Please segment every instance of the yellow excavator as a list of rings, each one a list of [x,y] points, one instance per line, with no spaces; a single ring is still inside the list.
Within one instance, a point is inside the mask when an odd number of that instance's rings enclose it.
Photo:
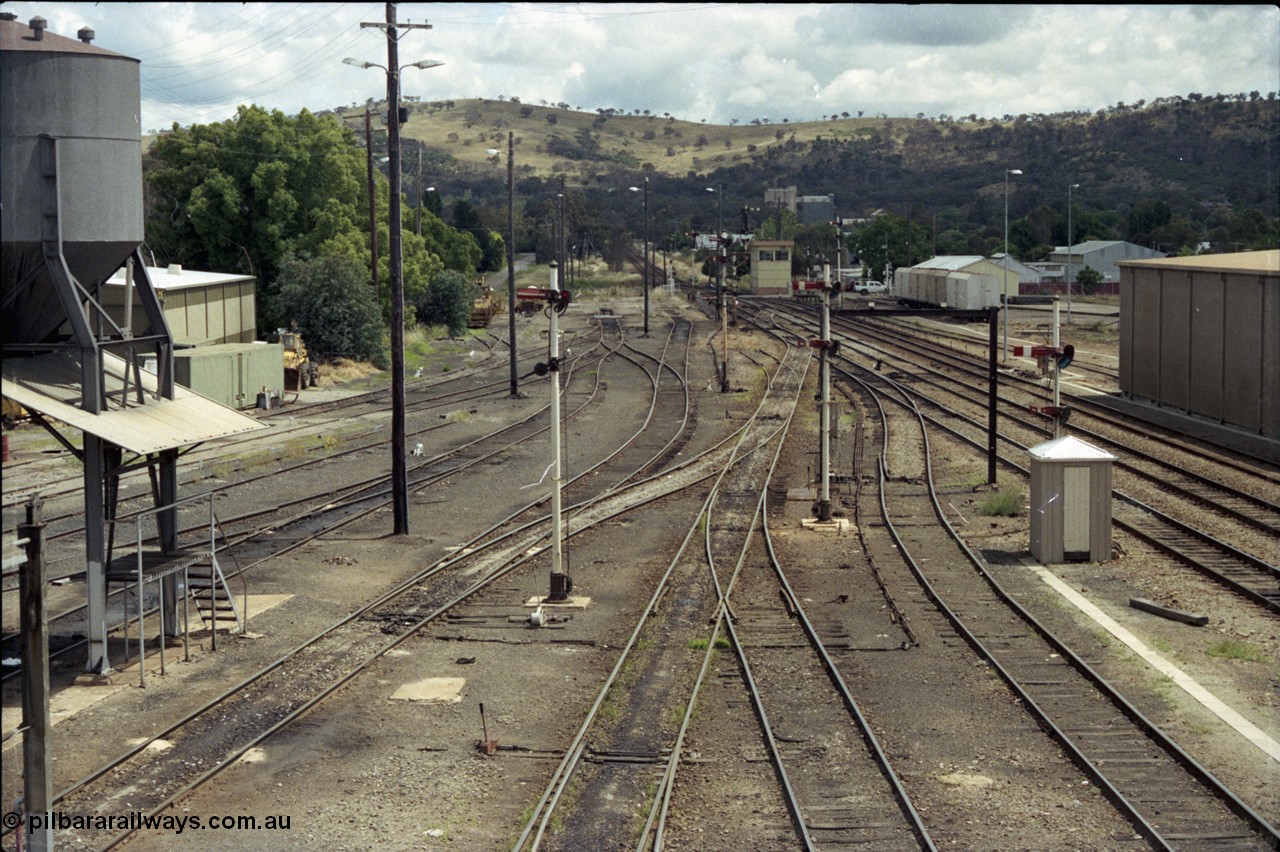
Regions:
[[[319,372],[318,365],[310,359],[301,333],[280,329],[273,334],[268,335],[268,342],[282,344],[283,352],[286,389],[300,391],[317,384]]]

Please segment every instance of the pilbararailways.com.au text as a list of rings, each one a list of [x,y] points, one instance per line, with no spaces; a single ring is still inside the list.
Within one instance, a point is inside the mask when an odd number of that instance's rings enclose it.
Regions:
[[[123,814],[85,815],[68,814],[58,811],[52,811],[45,814],[28,814],[28,833],[46,829],[88,831],[128,831],[157,830],[171,832],[179,835],[188,830],[291,830],[291,817],[287,815],[273,815],[258,817],[250,815],[217,815],[204,817],[192,815],[163,814],[151,815],[137,810]],[[10,813],[5,815],[5,826],[11,828],[11,818],[19,815]]]

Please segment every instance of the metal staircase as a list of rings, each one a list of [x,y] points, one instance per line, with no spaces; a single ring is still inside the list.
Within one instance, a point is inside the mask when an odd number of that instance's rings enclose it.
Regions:
[[[215,551],[211,549],[206,565],[203,560],[191,568],[187,577],[187,589],[205,628],[216,634],[222,624],[233,623],[233,627],[227,627],[231,632],[240,633],[245,629],[244,618],[221,569]]]

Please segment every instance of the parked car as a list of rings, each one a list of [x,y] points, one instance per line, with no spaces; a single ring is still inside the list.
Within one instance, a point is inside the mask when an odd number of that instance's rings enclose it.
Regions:
[[[856,284],[856,291],[863,296],[874,294],[884,293],[888,291],[887,285],[882,282],[876,281],[864,281]]]

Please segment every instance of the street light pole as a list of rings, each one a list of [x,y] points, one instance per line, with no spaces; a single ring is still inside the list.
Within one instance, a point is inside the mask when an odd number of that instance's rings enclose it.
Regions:
[[[649,321],[650,313],[649,294],[651,275],[650,268],[650,222],[648,200],[649,177],[644,178],[644,199],[645,221],[644,250],[644,313],[643,336],[648,337],[650,332]]]
[[[369,199],[371,268],[372,285],[379,302],[379,314],[381,318],[381,293],[379,281],[376,205],[371,122],[371,111],[366,107],[365,114],[365,126],[367,161],[367,180]]]
[[[421,236],[421,217],[423,197],[422,176],[422,150],[420,146],[417,153],[416,190],[415,225],[415,232],[417,236]]]
[[[643,206],[645,217],[645,225],[643,247],[644,254],[643,271],[643,282],[644,312],[643,337],[649,337],[649,317],[650,313],[649,298],[650,266],[649,254],[650,238],[650,223],[648,201],[648,195],[649,177],[644,177],[643,188],[632,186],[627,188],[632,192],[643,191]]]
[[[1022,175],[1023,171],[1016,169],[1005,169],[1005,210],[1004,233],[1004,250],[1003,261],[1004,271],[1003,294],[1004,327],[1003,336],[1003,359],[1007,364],[1008,358],[1008,342],[1009,322],[1008,305],[1009,307],[1008,268],[1009,251],[1008,246],[1008,219],[1009,175]]]
[[[510,394],[514,398],[519,396],[517,367],[516,326],[515,314],[516,310],[515,257],[514,181],[514,132],[509,130],[507,167],[508,199],[507,211],[508,223],[507,256],[508,278],[508,313],[510,384]]]
[[[1070,326],[1072,322],[1072,279],[1071,275],[1072,269],[1073,236],[1072,213],[1072,190],[1079,187],[1079,184],[1069,184],[1068,191],[1068,235],[1067,258],[1067,274],[1066,278],[1067,290],[1067,321]]]
[[[717,228],[716,237],[717,303],[721,321],[722,341],[722,353],[721,392],[726,393],[729,389],[728,366],[727,360],[728,356],[727,314],[728,308],[725,290],[725,259],[726,259],[722,221],[722,184],[718,184],[716,188],[707,187],[706,191],[717,193]]]

